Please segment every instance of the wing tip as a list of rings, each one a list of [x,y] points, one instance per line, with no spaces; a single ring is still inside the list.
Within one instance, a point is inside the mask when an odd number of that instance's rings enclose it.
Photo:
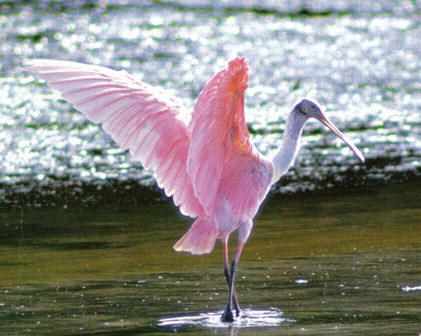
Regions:
[[[238,74],[245,71],[246,73],[248,69],[248,62],[245,56],[237,56],[228,62],[228,70],[234,75]]]
[[[228,62],[227,70],[229,77],[229,87],[228,85],[230,91],[235,91],[239,90],[244,92],[248,85],[248,68],[249,70],[247,59],[243,56],[238,56]]]
[[[36,59],[27,59],[23,60],[23,71],[25,71],[35,73],[41,73],[46,71],[49,69],[65,64],[67,61],[56,60],[50,59],[34,58]]]
[[[21,68],[25,71],[32,72],[35,68],[40,66],[40,65],[44,64],[47,60],[43,59],[26,59],[22,61],[23,68]]]
[[[90,67],[97,68],[100,66],[94,65],[90,65],[82,63],[71,61],[65,60],[49,59],[37,58],[32,59],[27,59],[23,60],[23,70],[26,71],[33,72],[46,71],[53,70],[59,68],[67,68],[67,69],[76,67],[80,68],[81,67]]]

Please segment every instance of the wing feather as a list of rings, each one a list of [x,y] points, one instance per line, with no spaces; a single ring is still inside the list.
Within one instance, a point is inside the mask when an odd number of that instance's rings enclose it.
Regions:
[[[214,211],[215,197],[224,197],[229,204],[234,219],[251,219],[256,213],[261,203],[269,190],[273,169],[272,165],[262,157],[251,143],[249,134],[244,115],[244,93],[247,87],[248,75],[248,67],[244,58],[238,57],[228,63],[227,67],[219,72],[207,83],[196,104],[189,127],[191,134],[191,140],[187,168],[192,180],[192,185],[196,196],[204,208],[206,213],[210,215]]]
[[[114,134],[114,137],[117,139],[121,131],[130,121],[134,119],[139,115],[137,111],[139,108],[137,103],[132,103],[116,112],[113,116],[107,119],[107,121],[102,124],[104,131],[109,134]]]
[[[60,91],[63,97],[69,101],[89,119],[95,123],[102,124],[102,128],[124,149],[128,149],[134,158],[142,163],[144,167],[152,169],[155,174],[158,185],[163,188],[167,195],[172,195],[183,214],[193,217],[200,215],[203,209],[193,190],[192,183],[187,171],[187,158],[190,145],[190,133],[186,126],[178,117],[180,109],[173,99],[160,90],[145,83],[136,80],[124,71],[116,71],[103,67],[66,61],[44,60],[30,60],[26,70],[33,72],[46,81],[52,88]]]

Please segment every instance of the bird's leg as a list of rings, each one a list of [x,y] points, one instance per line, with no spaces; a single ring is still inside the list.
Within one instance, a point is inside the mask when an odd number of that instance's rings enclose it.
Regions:
[[[229,288],[231,289],[230,286],[231,281],[230,276],[229,260],[228,247],[228,237],[227,237],[223,240],[224,258],[224,274]],[[237,295],[235,289],[233,291],[233,304],[236,311],[236,316],[239,316],[240,312],[240,308],[238,302]]]
[[[243,246],[243,243],[239,242],[237,246],[236,252],[232,262],[229,277],[230,282],[229,287],[229,294],[227,306],[222,316],[221,317],[221,321],[226,322],[233,322],[234,320],[233,316],[232,311],[233,298],[235,290],[234,285],[235,272],[238,265],[242,250]]]

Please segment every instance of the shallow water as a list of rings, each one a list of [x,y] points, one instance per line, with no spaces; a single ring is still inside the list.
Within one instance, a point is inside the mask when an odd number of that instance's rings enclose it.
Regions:
[[[421,164],[420,11],[419,1],[247,1],[241,6],[231,1],[136,1],[131,4],[116,0],[71,2],[45,0],[0,2],[0,245],[0,335],[161,335],[170,334],[199,335],[303,335],[416,335],[421,333],[421,203],[420,188]],[[171,247],[189,225],[152,187],[153,178],[114,144],[98,127],[89,123],[56,94],[21,69],[23,59],[37,57],[67,59],[124,69],[138,78],[163,87],[179,97],[189,112],[205,82],[230,58],[239,54],[249,58],[251,73],[246,99],[246,116],[253,141],[264,154],[273,153],[282,135],[285,117],[295,100],[308,95],[320,101],[333,121],[357,144],[367,158],[366,166],[357,165],[350,152],[320,125],[313,123],[306,125],[303,147],[294,168],[282,180],[271,193],[242,256],[236,284],[244,314],[234,325],[221,324],[218,317],[225,305],[227,290],[222,270],[221,245],[211,255],[195,257],[174,252]]]
[[[241,319],[232,325],[220,324],[218,317],[225,305],[227,291],[222,269],[222,253],[220,243],[209,256],[191,256],[173,251],[171,247],[187,228],[187,221],[177,216],[172,208],[163,202],[123,206],[110,203],[97,208],[3,209],[0,213],[1,250],[0,260],[0,335],[42,334],[47,335],[75,334],[94,335],[160,335],[171,334],[200,335],[216,334],[227,335],[294,335],[299,334],[322,335],[331,334],[354,335],[417,335],[421,330],[421,230],[420,183],[409,185],[402,184],[368,190],[363,193],[309,194],[272,197],[258,217],[254,232],[243,253],[236,284],[240,303],[244,311]]]
[[[103,184],[110,180],[120,183],[133,181],[152,182],[150,172],[145,172],[122,151],[96,126],[89,123],[67,103],[21,68],[24,58],[57,58],[99,64],[125,70],[151,84],[162,86],[181,99],[188,114],[205,82],[232,57],[242,54],[249,59],[251,70],[249,87],[246,97],[246,114],[253,141],[263,153],[270,154],[276,149],[282,135],[285,117],[295,101],[304,96],[311,96],[320,101],[333,121],[355,142],[367,158],[366,166],[358,165],[349,150],[317,122],[306,125],[301,153],[295,166],[276,188],[284,192],[370,184],[392,180],[404,180],[421,175],[421,97],[419,74],[421,70],[419,39],[421,27],[419,19],[420,3],[416,1],[278,1],[246,1],[242,7],[236,2],[224,1],[143,1],[128,5],[123,1],[58,2],[54,1],[19,1],[0,4],[0,87],[0,202],[26,204],[30,197],[16,198],[16,193],[32,191],[41,194],[52,194],[58,187],[82,181],[91,185]]]

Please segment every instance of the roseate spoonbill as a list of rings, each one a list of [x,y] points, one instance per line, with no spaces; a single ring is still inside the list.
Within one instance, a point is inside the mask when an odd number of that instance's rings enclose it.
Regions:
[[[244,114],[244,94],[248,84],[248,65],[244,57],[237,57],[211,79],[200,94],[188,126],[178,117],[181,109],[174,99],[161,90],[135,79],[124,71],[115,71],[104,67],[57,60],[30,60],[26,69],[36,74],[57,90],[92,122],[101,124],[103,129],[124,149],[128,149],[135,159],[141,162],[144,167],[153,171],[158,184],[179,208],[181,213],[196,219],[189,230],[174,246],[175,251],[186,251],[197,255],[211,252],[217,239],[222,240],[223,248],[224,272],[229,289],[228,304],[220,320],[227,322],[234,321],[233,307],[239,317],[240,309],[234,287],[234,277],[243,247],[249,236],[253,224],[252,220],[270,188],[292,165],[297,155],[302,131],[307,120],[315,118],[328,127],[349,146],[358,159],[363,162],[363,154],[332,123],[325,115],[317,103],[304,98],[294,106],[287,119],[284,137],[276,154],[270,159],[259,153],[251,142]],[[238,241],[231,266],[228,259],[228,238],[234,230],[238,230]]]

